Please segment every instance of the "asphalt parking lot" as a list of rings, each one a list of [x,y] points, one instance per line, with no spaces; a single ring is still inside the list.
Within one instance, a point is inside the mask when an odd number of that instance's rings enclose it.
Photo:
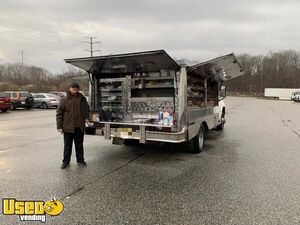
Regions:
[[[66,210],[58,217],[47,217],[47,224],[186,224],[300,224],[300,104],[288,101],[275,101],[251,98],[230,97],[226,99],[227,109],[225,130],[221,132],[214,131],[209,134],[204,151],[198,155],[186,153],[184,149],[171,145],[152,145],[137,147],[116,146],[99,136],[85,136],[85,156],[88,167],[77,166],[73,150],[71,166],[65,170],[60,169],[62,154],[63,140],[61,135],[57,133],[55,125],[55,110],[19,110],[7,113],[0,113],[0,196],[21,199],[48,200],[51,196],[62,200]],[[38,224],[41,222],[20,222],[18,216],[6,216],[0,215],[0,224]]]

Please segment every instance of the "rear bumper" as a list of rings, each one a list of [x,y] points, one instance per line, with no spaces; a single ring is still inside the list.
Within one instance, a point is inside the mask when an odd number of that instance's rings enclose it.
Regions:
[[[59,104],[59,102],[53,102],[55,103],[50,102],[46,103],[48,104],[48,107],[57,107]]]
[[[145,143],[150,141],[153,142],[179,143],[185,142],[187,139],[187,130],[188,129],[184,128],[180,131],[176,132],[171,132],[151,131],[147,131],[146,128],[154,125],[146,125],[142,124],[136,125],[137,124],[131,125],[131,126],[134,126],[139,128],[134,131],[130,132],[127,133],[118,131],[118,128],[112,128],[110,123],[104,123],[104,128],[96,128],[96,130],[95,134],[98,135],[104,135],[105,139],[109,139],[114,138],[126,140],[128,139],[132,139],[139,140],[140,143]],[[126,125],[129,129],[130,125]],[[119,125],[123,125],[125,124],[121,124]]]
[[[0,106],[0,110],[9,110],[11,107],[11,105],[9,104],[1,104]]]
[[[24,108],[33,107],[34,103],[35,102],[21,101],[14,101],[16,102],[12,102],[16,107],[20,108]]]

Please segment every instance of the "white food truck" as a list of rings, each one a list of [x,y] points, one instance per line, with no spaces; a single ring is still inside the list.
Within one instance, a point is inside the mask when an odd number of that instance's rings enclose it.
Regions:
[[[225,85],[227,80],[243,75],[241,65],[233,53],[208,61],[191,66],[180,65],[163,50],[151,51],[93,57],[66,59],[65,61],[88,72],[90,83],[90,96],[91,114],[87,129],[88,134],[102,135],[107,139],[112,139],[114,144],[129,144],[151,142],[188,143],[194,153],[202,152],[207,131],[214,129],[224,130],[226,106],[222,100],[225,98]]]

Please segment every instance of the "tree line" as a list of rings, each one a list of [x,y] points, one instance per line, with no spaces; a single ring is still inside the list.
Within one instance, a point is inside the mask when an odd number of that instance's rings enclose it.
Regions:
[[[61,91],[66,91],[71,82],[78,82],[81,86],[82,90],[88,90],[88,81],[84,78],[86,74],[81,70],[77,69],[74,67],[70,67],[61,73],[57,74],[52,73],[47,70],[43,68],[31,65],[23,65],[20,63],[9,63],[0,65],[0,91],[12,91],[21,90],[33,92],[38,92]]]
[[[271,52],[265,55],[256,55],[242,54],[238,56],[238,58],[244,70],[244,76],[239,77],[231,80],[227,83],[227,90],[229,93],[236,94],[259,95],[263,95],[265,88],[300,88],[300,53],[294,50],[282,50],[284,51]]]
[[[242,54],[237,56],[244,70],[245,75],[231,80],[227,84],[227,93],[232,94],[263,95],[265,88],[300,88],[300,53],[294,50],[282,50],[284,51],[271,52],[265,55],[258,55]],[[12,64],[4,64],[0,65],[0,91],[15,90],[25,90],[33,92],[58,91],[66,91],[70,82],[77,82],[81,84],[83,90],[88,90],[88,81],[81,78],[85,76],[85,72],[81,70],[71,66],[64,71],[58,74],[54,74],[43,68],[31,65],[23,65],[19,63]]]

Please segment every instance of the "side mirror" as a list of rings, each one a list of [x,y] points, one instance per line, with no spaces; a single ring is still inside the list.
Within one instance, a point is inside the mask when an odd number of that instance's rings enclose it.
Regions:
[[[219,95],[219,100],[224,100],[222,99],[226,98],[226,87],[225,86],[221,86],[220,88]]]

